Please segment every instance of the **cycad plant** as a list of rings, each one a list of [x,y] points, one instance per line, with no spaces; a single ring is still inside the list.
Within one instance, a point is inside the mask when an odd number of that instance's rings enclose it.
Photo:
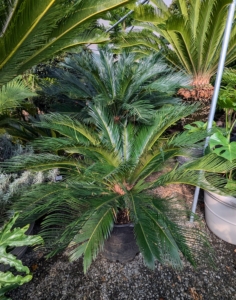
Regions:
[[[6,115],[10,115],[14,113],[14,109],[22,105],[23,100],[30,97],[36,96],[37,94],[33,92],[25,85],[20,77],[17,78],[11,81],[0,89],[0,116]]]
[[[187,148],[192,146],[205,137],[208,133],[183,133],[177,136],[167,137],[165,133],[166,129],[179,119],[193,112],[196,107],[183,105],[177,107],[170,105],[163,106],[152,115],[152,123],[148,125],[144,124],[136,125],[129,121],[117,122],[111,117],[108,109],[102,105],[88,103],[89,114],[93,121],[93,125],[86,125],[66,115],[52,114],[43,116],[40,126],[53,129],[62,135],[58,138],[43,138],[34,141],[33,145],[40,154],[16,157],[2,165],[9,171],[27,169],[35,171],[59,168],[65,180],[55,183],[43,184],[25,192],[20,199],[12,200],[14,210],[19,211],[22,225],[44,216],[42,235],[52,249],[50,256],[70,245],[74,246],[70,254],[71,260],[75,260],[83,255],[85,272],[102,248],[105,239],[110,235],[119,210],[127,209],[130,219],[134,224],[134,231],[137,243],[146,263],[150,268],[154,268],[155,258],[164,263],[169,263],[176,267],[181,267],[181,252],[195,267],[200,256],[206,259],[211,257],[211,251],[203,249],[208,245],[206,236],[199,230],[185,226],[183,208],[173,199],[162,199],[151,192],[154,188],[171,183],[186,183],[214,190],[212,182],[223,184],[224,179],[212,180],[212,172],[224,172],[232,167],[229,161],[211,154],[165,173],[162,169],[171,158],[184,153]],[[161,176],[154,176],[150,180],[149,175],[161,170],[164,172]],[[205,170],[199,175],[199,170]]]
[[[32,125],[31,121],[25,122],[23,118],[23,113],[27,114],[28,119],[33,118],[34,114],[37,118],[37,109],[31,101],[32,97],[37,96],[35,92],[31,91],[29,87],[24,83],[21,76],[17,77],[0,88],[0,135],[5,133],[9,134],[14,142],[19,141],[24,142],[32,139],[39,136],[46,135],[50,136],[52,132],[39,129]],[[32,115],[27,112],[29,111]],[[27,109],[27,111],[24,110]]]
[[[135,51],[143,55],[162,50],[163,54],[168,60],[172,64],[179,69],[183,70],[192,77],[192,89],[180,89],[179,94],[185,99],[193,101],[200,100],[203,104],[207,104],[212,97],[213,91],[210,80],[217,70],[220,54],[227,15],[228,5],[233,2],[230,0],[178,0],[174,1],[174,9],[169,9],[163,0],[152,0],[152,6],[145,5],[136,8],[133,16],[136,21],[134,24],[141,26],[145,29],[140,32],[133,32],[125,36],[118,41],[119,46],[126,47],[130,47]],[[234,61],[236,57],[236,31],[235,24],[233,24],[225,65],[228,65]],[[206,115],[210,111],[202,112],[202,116]]]
[[[33,92],[25,85],[20,76],[9,82],[5,85],[0,88],[0,134],[3,134],[7,132],[17,139],[17,138],[24,139],[27,135],[27,124],[23,129],[23,123],[21,119],[22,114],[21,113],[25,104],[26,104],[26,100],[37,95],[35,92]]]
[[[41,82],[45,95],[55,96],[59,100],[53,108],[57,110],[76,112],[81,111],[81,116],[85,119],[87,115],[87,107],[86,103],[91,100],[93,104],[101,103],[108,108],[110,113],[118,122],[127,118],[140,122],[149,122],[151,112],[157,107],[167,103],[177,104],[180,100],[173,96],[181,86],[185,86],[189,83],[189,79],[181,72],[177,72],[170,68],[158,54],[154,55],[138,60],[134,54],[125,52],[115,56],[108,48],[99,49],[99,53],[91,53],[86,51],[78,54],[72,54],[66,57],[64,63],[61,63],[59,67],[47,68],[47,75],[51,80],[46,79]]]
[[[29,68],[61,51],[89,43],[99,43],[108,40],[108,36],[100,29],[96,21],[103,13],[120,6],[134,1],[130,0],[77,0],[73,1],[55,0],[0,0],[0,86],[7,83],[17,75],[22,73]]]

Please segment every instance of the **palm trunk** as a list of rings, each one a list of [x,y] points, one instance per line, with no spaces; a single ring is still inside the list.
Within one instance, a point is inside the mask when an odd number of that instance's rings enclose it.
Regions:
[[[182,125],[188,124],[193,122],[196,121],[201,121],[206,122],[208,118],[212,96],[213,96],[214,88],[210,83],[210,78],[212,78],[208,75],[202,76],[204,75],[197,75],[199,76],[195,76],[192,82],[192,88],[188,89],[189,88],[183,88],[179,89],[177,95],[181,97],[182,98],[184,102],[191,103],[195,103],[196,101],[201,103],[201,107],[198,110],[198,111],[193,114],[182,120]]]

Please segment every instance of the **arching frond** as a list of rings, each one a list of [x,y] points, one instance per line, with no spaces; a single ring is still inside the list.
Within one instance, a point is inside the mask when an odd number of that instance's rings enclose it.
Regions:
[[[79,122],[79,121],[71,119],[69,116],[58,114],[50,114],[48,115],[43,115],[41,118],[41,122],[36,124],[38,125],[37,126],[54,130],[76,142],[76,141],[82,144],[90,144],[95,145],[99,142],[96,138],[95,134],[93,134],[91,130],[89,131],[87,127]]]
[[[208,132],[207,130],[200,130],[202,131],[198,131],[189,133],[188,131],[184,131],[183,133],[177,135],[171,139],[170,139],[168,143],[173,146],[176,147],[190,147],[197,143],[199,143],[199,148],[200,146],[203,150],[203,146],[200,142],[204,140],[208,136],[210,136],[211,132],[212,131]],[[190,137],[191,134],[191,139]]]
[[[134,230],[138,245],[141,253],[143,254],[144,260],[148,267],[153,269],[155,265],[154,263],[157,258],[161,263],[169,264],[176,268],[182,268],[182,262],[180,256],[180,252],[184,253],[185,257],[195,266],[197,265],[197,258],[203,254],[207,244],[208,244],[207,239],[202,232],[195,229],[186,230],[184,222],[187,218],[186,212],[182,205],[175,206],[177,205],[173,199],[153,199],[146,195],[144,202],[140,197],[133,197],[133,203],[132,211],[134,219],[136,219]],[[204,260],[211,260],[211,255],[205,251],[205,255]],[[198,245],[199,249],[195,249],[196,245]],[[176,205],[171,209],[172,205]],[[180,222],[181,218],[182,225]]]
[[[130,124],[128,125],[123,127],[122,130],[122,143],[123,147],[122,156],[124,161],[129,161],[132,155],[133,148],[135,147],[135,139],[134,141],[135,128],[131,125]]]
[[[13,80],[1,88],[0,93],[0,115],[5,113],[9,110],[11,110],[19,106],[24,99],[30,97],[36,96],[37,94],[33,92],[27,87],[24,84],[20,78],[18,78]]]
[[[108,110],[98,106],[92,106],[92,104],[90,104],[90,109],[89,113],[93,120],[96,125],[97,128],[99,128],[102,142],[107,145],[108,148],[112,149],[118,154],[119,152],[121,140],[120,139],[120,130],[118,125],[113,122],[115,121],[112,120]]]
[[[68,192],[68,186],[61,184],[60,185],[56,184],[50,184],[34,185],[34,188],[30,190],[23,193],[20,201],[16,201],[15,202],[13,198],[13,206],[15,210],[21,212],[19,222],[20,226],[22,224],[26,224],[34,222],[37,219],[51,212],[56,212],[58,207],[65,203],[66,192]]]
[[[112,9],[132,2],[131,0],[92,0],[88,2],[87,0],[77,0],[72,3],[67,3],[62,0],[48,0],[40,1],[25,0],[21,1],[1,1],[0,44],[0,85],[4,84],[19,74],[38,63],[65,49],[92,42],[92,43],[106,41],[108,37],[95,24],[91,27],[92,22],[105,12]]]
[[[226,183],[226,179],[218,174],[223,173],[235,168],[235,163],[231,163],[224,159],[220,159],[214,154],[209,154],[193,161],[185,164],[177,169],[172,170],[168,173],[161,176],[152,182],[149,186],[153,188],[159,186],[166,185],[172,183],[174,184],[179,183],[189,184],[194,186],[198,186],[209,191],[227,194],[232,194],[232,190],[231,192],[225,188]]]
[[[141,129],[138,136],[136,140],[135,159],[140,159],[145,152],[152,149],[152,148],[164,132],[169,127],[180,119],[186,116],[195,111],[197,107],[196,105],[188,106],[183,105],[178,107],[178,111],[174,106],[165,106],[156,111],[156,114],[154,118],[153,125]]]
[[[102,248],[105,239],[107,239],[113,227],[114,217],[112,209],[110,207],[102,209],[95,212],[91,217],[84,225],[81,230],[80,234],[76,235],[73,242],[80,245],[70,254],[70,259],[75,260],[79,258],[83,253],[84,257],[83,263],[84,265],[84,272],[86,272],[91,264],[93,259],[95,259],[97,255]]]
[[[140,160],[136,167],[133,171],[129,179],[131,184],[137,181],[143,180],[153,173],[154,172],[159,171],[162,165],[164,165],[166,161],[170,158],[178,155],[179,153],[179,149],[168,149],[163,149],[161,145],[159,145],[159,148],[157,145],[156,149],[152,149],[151,151],[146,152]]]
[[[80,165],[77,161],[70,159],[66,157],[49,154],[40,154],[36,155],[34,154],[30,154],[32,155],[28,155],[22,156],[24,155],[16,156],[12,157],[11,159],[2,163],[2,166],[6,167],[8,171],[13,172],[20,170],[28,169],[29,170],[40,171],[49,170],[54,168],[71,169],[76,168]]]

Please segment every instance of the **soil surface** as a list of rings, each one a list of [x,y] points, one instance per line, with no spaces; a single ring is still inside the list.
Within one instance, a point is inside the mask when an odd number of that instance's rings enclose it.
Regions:
[[[70,263],[65,253],[48,260],[45,259],[42,250],[35,250],[29,249],[22,259],[23,263],[29,267],[33,274],[33,280],[8,294],[14,300],[69,300],[80,299],[85,300],[89,299],[100,300],[121,300],[125,299],[134,300],[148,299],[159,300],[183,300],[187,299],[200,300],[236,300],[236,245],[229,244],[221,240],[209,231],[204,222],[204,204],[201,198],[198,204],[197,212],[200,216],[206,232],[209,236],[209,239],[216,253],[216,265],[217,269],[210,269],[200,262],[197,271],[186,262],[184,262],[184,268],[180,271],[164,266],[157,262],[154,270],[149,270],[144,264],[141,254],[137,255],[134,260],[126,264],[114,263],[108,261],[100,255],[96,258],[85,276],[83,272],[82,260]],[[167,188],[159,188],[156,192],[164,196],[178,196],[185,199],[187,206],[191,207],[194,189],[182,185],[176,186],[172,185]]]

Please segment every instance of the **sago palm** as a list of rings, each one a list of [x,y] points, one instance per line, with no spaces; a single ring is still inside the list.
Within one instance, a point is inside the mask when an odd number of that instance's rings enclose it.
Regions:
[[[38,95],[34,92],[33,92],[25,85],[20,77],[17,78],[11,81],[0,89],[0,115],[8,114],[12,113],[14,109],[20,106],[25,98],[32,97]]]
[[[152,6],[145,5],[136,8],[133,16],[136,20],[136,24],[143,27],[144,31],[128,34],[118,41],[119,45],[123,47],[132,47],[133,50],[143,54],[162,50],[164,56],[176,67],[183,70],[192,77],[192,83],[193,89],[181,89],[178,94],[188,100],[199,100],[206,104],[211,99],[213,92],[213,88],[210,83],[212,76],[216,73],[218,65],[227,15],[228,5],[232,3],[232,0],[178,0],[174,1],[175,9],[169,9],[163,0],[152,0]],[[227,65],[234,61],[236,57],[236,28],[234,23],[233,25],[225,65]]]
[[[0,85],[4,84],[34,65],[50,57],[58,52],[81,45],[89,43],[99,43],[108,39],[108,36],[103,34],[95,22],[99,18],[100,14],[112,9],[132,2],[132,0],[77,0],[73,1],[55,0],[0,0]]]
[[[14,137],[18,138],[23,135],[24,137],[24,132],[20,130],[21,126],[22,126],[22,122],[16,112],[16,110],[22,106],[25,99],[38,95],[36,93],[31,91],[24,83],[21,77],[17,77],[0,88],[0,134],[7,132],[13,135]],[[26,132],[26,127],[25,130]]]
[[[55,106],[56,109],[69,110],[69,104],[74,103],[73,112],[76,111],[76,103],[78,112],[84,105],[83,114],[86,118],[86,104],[89,100],[96,104],[102,102],[103,106],[106,106],[117,122],[128,117],[139,122],[148,122],[152,111],[158,106],[168,103],[177,104],[179,100],[173,96],[180,87],[189,84],[189,78],[181,72],[176,72],[165,63],[157,54],[138,60],[138,62],[134,54],[124,52],[115,57],[110,50],[106,49],[100,49],[98,54],[94,53],[84,52],[77,54],[72,54],[65,58],[65,61],[59,67],[47,68],[47,76],[54,80],[43,80],[41,83],[45,94],[56,97],[59,101],[59,105]],[[65,106],[60,107],[61,103]]]
[[[89,113],[94,122],[92,126],[86,125],[65,115],[53,114],[43,116],[40,126],[57,131],[61,136],[57,138],[43,138],[34,141],[33,145],[41,154],[15,157],[11,160],[2,164],[8,171],[28,169],[33,170],[45,170],[53,168],[59,168],[65,180],[54,184],[42,184],[24,193],[20,199],[13,199],[13,209],[21,212],[21,225],[45,216],[42,234],[52,249],[51,256],[69,245],[74,245],[70,255],[71,260],[75,260],[84,255],[84,272],[88,269],[92,261],[103,247],[104,241],[110,234],[119,209],[126,209],[129,213],[130,219],[134,224],[134,231],[137,243],[147,265],[153,269],[156,258],[162,263],[169,263],[176,267],[182,266],[180,252],[195,266],[200,256],[206,259],[211,257],[204,247],[208,244],[205,234],[195,228],[184,226],[184,209],[173,199],[162,199],[151,192],[154,188],[171,183],[183,183],[195,185],[211,190],[215,190],[212,183],[224,184],[224,179],[212,179],[212,172],[224,172],[232,167],[230,163],[215,155],[211,154],[163,174],[147,180],[150,174],[162,170],[164,165],[174,156],[184,154],[187,149],[205,137],[206,133],[197,132],[190,135],[186,132],[180,135],[167,138],[165,132],[168,127],[181,118],[193,112],[196,107],[183,105],[178,107],[167,105],[156,111],[152,118],[152,125],[141,124],[138,126],[128,122],[118,123],[111,117],[108,109],[102,106],[89,104]],[[199,175],[199,169],[206,172]]]
[[[37,95],[35,92],[31,91],[29,87],[24,83],[21,76],[17,77],[0,88],[0,135],[6,133],[10,135],[14,141],[19,140],[23,142],[31,140],[36,137],[45,135],[49,136],[52,134],[56,135],[51,131],[47,131],[43,129],[37,128],[29,121],[27,122],[22,119],[23,114],[21,113],[26,109],[36,114],[36,107],[28,100]],[[25,111],[28,115],[28,119],[29,118],[35,119]]]

